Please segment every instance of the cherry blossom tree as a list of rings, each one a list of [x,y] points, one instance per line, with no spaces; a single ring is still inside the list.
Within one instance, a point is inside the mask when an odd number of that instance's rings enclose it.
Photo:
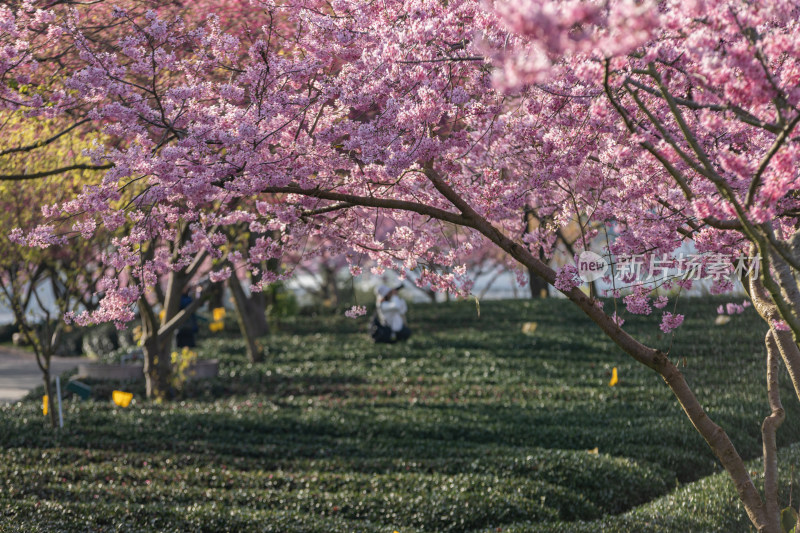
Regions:
[[[148,0],[130,0],[121,5],[108,2],[75,3],[58,1],[45,3],[30,2],[0,7],[3,23],[4,59],[1,67],[4,83],[0,83],[0,107],[9,110],[9,118],[0,124],[0,129],[9,143],[0,153],[4,172],[0,173],[0,181],[29,181],[109,169],[113,164],[106,162],[94,164],[81,152],[97,135],[98,119],[93,106],[103,98],[98,93],[75,99],[68,77],[85,67],[88,56],[100,58],[114,54],[135,21],[151,15],[174,19],[179,15],[190,20],[203,19],[210,8],[225,12],[218,24],[247,39],[251,33],[248,24],[257,26],[270,21],[262,9],[245,1],[221,0],[210,3],[155,2]],[[119,279],[105,278],[101,283],[106,299],[92,312],[96,320],[116,320],[120,312],[128,318],[133,316],[129,298],[134,292],[139,294],[138,306],[142,324],[148,396],[163,396],[168,387],[171,368],[169,355],[175,330],[192,315],[179,307],[180,295],[195,283],[209,254],[200,247],[189,261],[170,263],[170,268],[150,268],[136,279],[149,281],[150,292],[138,291]],[[166,226],[160,233],[144,236],[119,217],[101,221],[113,231],[132,234],[139,243],[137,251],[152,265],[164,265],[164,252],[176,243],[187,244],[185,239],[198,237],[185,225],[160,214]],[[102,143],[107,147],[126,149],[136,136],[107,129]],[[117,203],[125,204],[147,190],[133,180],[118,191]],[[92,232],[96,223],[70,216],[74,230],[81,233]],[[48,120],[59,127],[37,128],[35,120]],[[48,196],[43,194],[37,203],[46,209]],[[82,324],[89,310],[85,305],[78,319]],[[62,150],[63,145],[82,145],[78,150]],[[131,270],[118,263],[113,267],[122,272]],[[154,311],[158,306],[165,312],[161,318]],[[134,224],[155,214],[149,211]],[[203,301],[200,296],[189,312]],[[79,36],[78,40],[63,38],[67,35]],[[62,238],[58,245],[68,242]]]
[[[584,101],[586,131],[602,134],[583,155],[597,177],[625,180],[606,204],[618,210],[613,219],[623,221],[625,227],[614,247],[619,251],[667,253],[674,248],[677,236],[690,237],[701,251],[757,257],[760,272],[745,279],[745,288],[767,325],[767,387],[771,413],[763,422],[765,491],[762,500],[728,440],[688,396],[677,389],[669,375],[662,372],[690,418],[732,476],[750,518],[760,531],[779,531],[775,434],[784,418],[776,381],[779,360],[783,360],[798,394],[798,342],[800,239],[798,228],[797,124],[800,118],[797,107],[798,48],[791,36],[798,24],[798,8],[792,3],[697,2],[662,6],[621,2],[604,7],[583,3],[524,2],[497,4],[503,20],[516,39],[511,53],[498,53],[505,66],[498,78],[510,90],[526,87],[564,95],[565,103]],[[641,313],[651,310],[644,292],[625,299]],[[665,312],[662,330],[671,330],[682,319]],[[720,292],[730,289],[730,281],[720,278],[714,288]]]
[[[104,271],[100,261],[103,235],[96,233],[93,241],[73,237],[58,247],[32,248],[4,239],[0,244],[0,299],[11,309],[15,323],[26,342],[32,348],[42,375],[45,392],[49,405],[50,425],[57,427],[53,399],[50,369],[51,357],[57,353],[66,328],[64,316],[79,309],[91,309],[97,302],[96,292]],[[17,182],[0,182],[0,226],[6,234],[23,230],[30,231],[46,220],[41,210],[34,208],[44,202],[60,202],[72,198],[83,185],[92,183],[92,175],[87,171],[71,170],[58,177],[52,176]],[[0,161],[0,173],[27,175],[29,170],[44,172],[60,166],[59,156],[79,150],[87,144],[64,136],[52,141],[49,150],[22,154],[12,149],[18,146],[29,146],[31,137],[39,134],[49,137],[61,127],[57,122],[33,119],[21,120],[17,112],[0,111],[6,134],[0,142],[0,152],[5,155]],[[63,231],[70,229],[61,225]]]
[[[72,11],[62,18],[25,6],[0,13],[4,57],[0,62],[2,80],[20,79],[41,66],[27,54],[30,24],[40,24],[79,51],[81,61],[63,81],[63,87],[27,97],[6,81],[0,88],[5,105],[30,113],[61,113],[64,98],[92,108],[86,117],[126,143],[87,150],[94,166],[109,166],[99,187],[87,189],[77,199],[48,210],[52,217],[74,217],[85,234],[97,223],[113,230],[130,221],[134,229],[117,243],[108,265],[131,271],[132,286],[107,291],[100,309],[82,319],[125,321],[155,271],[185,266],[200,249],[216,258],[227,241],[217,228],[243,223],[262,236],[241,255],[266,285],[280,276],[254,265],[300,250],[308,238],[328,240],[374,261],[374,269],[438,265],[440,271],[423,270],[418,282],[465,296],[472,288],[462,259],[487,241],[564,294],[629,356],[662,375],[691,422],[729,473],[754,527],[763,532],[780,531],[775,434],[784,417],[775,376],[782,361],[800,396],[800,320],[797,143],[800,54],[795,38],[800,12],[789,1],[604,2],[528,0],[503,2],[390,0],[384,2],[291,0],[260,3],[268,19],[281,21],[256,33],[225,32],[215,16],[198,25],[152,11],[139,15],[122,7],[112,12],[124,35],[111,49],[85,37]],[[771,410],[763,425],[765,487],[762,498],[728,435],[704,411],[670,354],[640,343],[597,298],[582,292],[575,265],[553,270],[538,252],[574,219],[584,228],[576,252],[611,224],[616,230],[608,252],[658,257],[691,240],[700,252],[756,258],[761,266],[742,277],[751,299],[767,325],[767,387]],[[141,258],[140,246],[180,221],[192,235],[171,257]],[[624,298],[628,312],[648,314],[664,305],[649,298],[651,286],[642,283]],[[49,226],[13,238],[48,247],[61,242]],[[549,222],[524,235],[522,213],[532,208]],[[141,182],[145,186],[134,202],[120,206],[120,189]],[[682,315],[662,311],[661,330],[670,332],[682,323]],[[734,282],[719,276],[713,291],[731,291]],[[392,219],[392,231],[380,234],[381,218]],[[462,232],[457,241],[449,238],[444,223]]]

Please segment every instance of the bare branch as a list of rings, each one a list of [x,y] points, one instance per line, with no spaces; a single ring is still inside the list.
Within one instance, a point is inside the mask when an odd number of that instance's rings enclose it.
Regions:
[[[52,170],[39,172],[28,174],[14,174],[0,175],[0,181],[19,181],[35,179],[56,175],[75,170],[106,170],[112,168],[114,165],[110,163],[103,165],[95,165],[77,164]]]
[[[79,121],[62,131],[46,139],[44,139],[28,145],[11,148],[0,151],[0,156],[3,156],[15,153],[30,151],[47,145],[51,143],[78,127],[90,121],[88,118],[83,120]]]
[[[361,196],[318,189],[305,189],[295,186],[286,186],[284,187],[267,187],[261,191],[265,193],[278,193],[295,194],[346,203],[359,206],[392,209],[414,212],[434,218],[461,225],[469,225],[467,219],[462,215],[422,204],[408,201]]]

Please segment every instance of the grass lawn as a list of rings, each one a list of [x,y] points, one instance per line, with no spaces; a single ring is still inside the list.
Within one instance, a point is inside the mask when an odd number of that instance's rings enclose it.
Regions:
[[[463,302],[411,307],[410,322],[415,334],[406,345],[374,346],[364,333],[365,322],[341,318],[296,318],[267,339],[269,361],[254,366],[245,362],[242,343],[233,337],[204,340],[200,356],[221,358],[221,378],[188,386],[183,398],[164,406],[145,402],[140,384],[127,387],[138,396],[127,410],[112,406],[108,386],[95,388],[97,401],[66,401],[65,429],[57,434],[45,427],[39,398],[0,408],[0,531],[274,531],[278,532],[547,531],[749,531],[747,520],[726,477],[659,377],[631,360],[565,300],[482,302]],[[751,308],[725,326],[714,326],[716,301],[681,300],[678,310],[688,317],[674,337],[659,333],[657,317],[627,317],[626,328],[650,344],[672,352],[708,413],[729,432],[742,456],[755,459],[760,453],[760,423],[768,412],[764,383],[764,325]],[[786,375],[781,378],[787,418],[778,435],[783,446],[800,441],[799,408]],[[785,458],[800,460],[800,448],[785,447]],[[607,385],[614,365],[619,369],[619,385]],[[525,322],[537,322],[534,334],[521,333]]]

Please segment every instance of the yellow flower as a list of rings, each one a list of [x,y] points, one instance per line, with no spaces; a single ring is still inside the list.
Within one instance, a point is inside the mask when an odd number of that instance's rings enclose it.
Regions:
[[[43,414],[46,416],[48,413],[49,401],[48,395],[44,395],[43,398]]]
[[[217,322],[221,321],[224,318],[226,314],[226,309],[223,307],[217,307],[219,308],[214,308],[212,311],[214,321]]]
[[[618,382],[619,381],[617,367],[613,367],[612,371],[612,375],[611,379],[609,383],[609,386],[615,386]]]
[[[172,384],[176,389],[181,390],[186,382],[194,373],[193,366],[197,359],[197,353],[187,347],[183,347],[182,352],[172,352],[172,363],[173,369]]]

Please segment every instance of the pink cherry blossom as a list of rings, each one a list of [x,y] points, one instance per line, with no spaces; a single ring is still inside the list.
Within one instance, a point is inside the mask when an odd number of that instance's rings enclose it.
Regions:
[[[362,306],[352,306],[351,308],[345,311],[345,316],[349,318],[357,318],[366,315],[367,311],[366,307]]]
[[[660,326],[661,331],[665,333],[669,333],[677,328],[683,323],[684,319],[684,315],[680,314],[673,314],[669,312],[664,312]]]

